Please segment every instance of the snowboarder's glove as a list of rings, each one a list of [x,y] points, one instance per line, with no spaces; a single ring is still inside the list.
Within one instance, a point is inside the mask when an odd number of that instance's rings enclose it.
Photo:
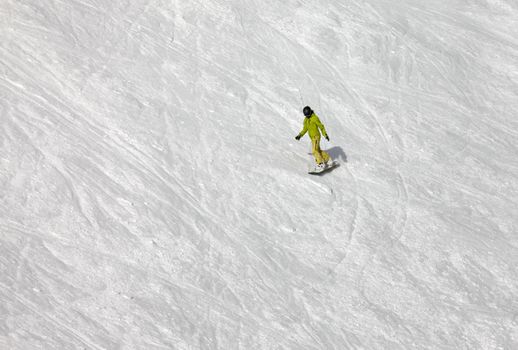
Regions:
[[[327,135],[325,135],[326,140],[329,141],[330,141],[329,136]]]
[[[301,136],[299,135],[298,134],[295,138],[296,140],[300,140]]]

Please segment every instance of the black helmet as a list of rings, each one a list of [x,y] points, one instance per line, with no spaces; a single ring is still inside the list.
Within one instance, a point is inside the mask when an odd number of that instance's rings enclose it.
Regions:
[[[303,109],[303,113],[306,117],[310,117],[313,113],[313,111],[310,106],[305,106]]]

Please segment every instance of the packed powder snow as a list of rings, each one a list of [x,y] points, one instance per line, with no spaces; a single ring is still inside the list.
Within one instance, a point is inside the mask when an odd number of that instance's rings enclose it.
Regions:
[[[514,0],[459,1],[375,0],[360,1],[148,0],[103,1],[3,0],[0,9],[0,349],[518,349],[518,7]],[[322,136],[319,147],[341,165],[319,176],[306,173],[314,162],[310,139],[295,140],[305,118],[301,109],[308,104],[326,127],[330,142]]]

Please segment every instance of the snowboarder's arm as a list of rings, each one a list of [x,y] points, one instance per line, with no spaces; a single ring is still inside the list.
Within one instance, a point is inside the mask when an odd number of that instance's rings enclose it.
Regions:
[[[316,118],[316,123],[318,127],[321,131],[324,137],[327,139],[328,137],[326,130],[324,126],[321,122],[319,118],[317,116]]]
[[[301,137],[305,135],[308,130],[308,126],[306,122],[304,122],[303,127],[303,128],[299,134],[298,135],[299,140]]]

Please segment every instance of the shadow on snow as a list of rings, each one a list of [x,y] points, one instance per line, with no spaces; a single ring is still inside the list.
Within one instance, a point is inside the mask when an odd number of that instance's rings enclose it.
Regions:
[[[328,153],[333,160],[338,161],[345,163],[347,163],[347,156],[345,152],[341,147],[337,146],[336,146],[326,150],[323,150]],[[337,165],[320,173],[316,173],[311,175],[321,176],[326,175],[324,174],[332,172],[336,169],[340,167],[341,163],[338,163]],[[312,156],[312,153],[308,153],[311,154]]]

